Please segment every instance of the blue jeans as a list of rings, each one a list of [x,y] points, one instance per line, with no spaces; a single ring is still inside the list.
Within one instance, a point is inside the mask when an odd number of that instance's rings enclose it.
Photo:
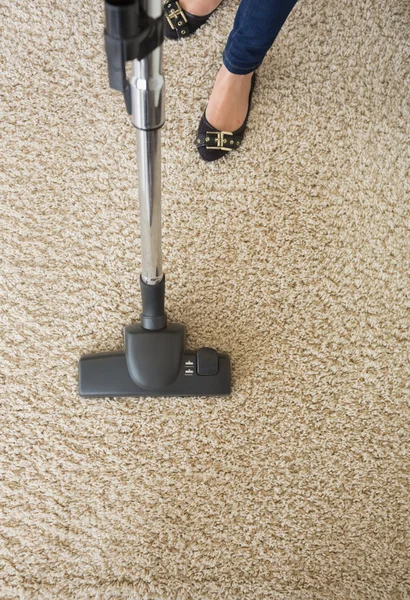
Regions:
[[[233,28],[229,36],[223,55],[223,63],[229,71],[235,74],[246,74],[254,71],[259,67],[295,4],[297,0],[241,0],[235,19]]]

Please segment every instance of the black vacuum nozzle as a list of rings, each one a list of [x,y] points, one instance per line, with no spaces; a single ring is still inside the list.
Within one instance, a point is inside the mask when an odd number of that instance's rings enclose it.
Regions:
[[[231,392],[230,359],[226,354],[219,354],[212,348],[203,348],[194,353],[185,351],[186,335],[186,325],[175,323],[168,324],[164,306],[165,294],[165,277],[158,284],[148,285],[141,279],[142,308],[141,323],[124,327],[124,350],[83,356],[79,363],[79,391],[81,396],[88,397],[149,396],[190,396],[227,395]]]

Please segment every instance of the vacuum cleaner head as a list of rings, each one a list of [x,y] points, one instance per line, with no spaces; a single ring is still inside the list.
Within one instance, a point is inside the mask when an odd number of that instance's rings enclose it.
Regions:
[[[231,391],[231,372],[229,356],[210,348],[202,348],[195,352],[190,352],[185,349],[186,325],[172,323],[168,324],[164,307],[165,295],[165,277],[157,285],[149,285],[140,279],[143,310],[141,317],[141,324],[130,325],[124,328],[124,351],[117,351],[85,355],[79,360],[79,394],[84,397],[159,396],[206,396],[229,395]]]
[[[231,391],[230,358],[225,354],[219,354],[212,348],[202,348],[196,352],[186,352],[184,348],[185,326],[180,324],[171,324],[161,331],[146,331],[139,325],[133,325],[125,328],[125,351],[120,351],[86,355],[81,358],[79,364],[79,394],[84,397],[163,396],[206,396],[229,395]]]

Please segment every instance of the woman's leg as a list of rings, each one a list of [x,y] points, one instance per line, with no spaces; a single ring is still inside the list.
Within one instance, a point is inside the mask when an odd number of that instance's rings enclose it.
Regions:
[[[236,15],[233,28],[229,36],[223,55],[223,65],[217,76],[213,90],[206,111],[207,120],[218,130],[233,131],[241,126],[246,117],[252,74],[260,65],[295,4],[297,0],[242,0]]]
[[[241,75],[253,72],[259,67],[295,4],[297,0],[242,0],[236,15],[233,28],[229,36],[223,55],[223,61],[225,66],[231,73]]]

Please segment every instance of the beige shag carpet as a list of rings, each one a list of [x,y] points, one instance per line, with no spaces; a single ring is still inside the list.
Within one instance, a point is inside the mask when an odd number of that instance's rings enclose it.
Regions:
[[[101,0],[1,0],[1,336],[0,340],[1,432],[0,599],[5,600],[401,600],[410,599],[410,100],[409,60],[410,6],[408,0],[300,0],[261,68],[245,143],[240,151],[213,165],[201,162],[194,147],[196,127],[212,87],[238,2],[228,2],[196,36],[181,43],[166,42],[167,122],[163,134],[163,176],[164,258],[168,284],[167,308],[170,318],[188,323],[190,348],[211,344],[230,353],[233,363],[233,393],[229,398],[85,400],[77,395],[77,358],[83,353],[122,347],[121,327],[139,318],[139,247],[135,137],[119,95],[108,89],[102,34],[103,8]]]

